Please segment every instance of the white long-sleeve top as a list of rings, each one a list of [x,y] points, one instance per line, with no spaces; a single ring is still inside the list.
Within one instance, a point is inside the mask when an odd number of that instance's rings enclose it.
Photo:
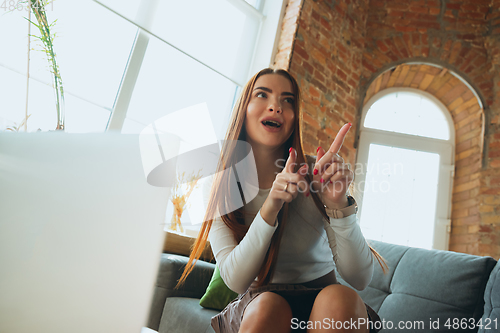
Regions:
[[[367,243],[362,234],[355,214],[343,218],[326,221],[316,207],[312,198],[300,193],[289,205],[289,211],[285,229],[280,246],[274,275],[271,283],[302,283],[314,280],[330,272],[336,267],[339,274],[345,281],[358,290],[364,289],[370,283],[373,272],[373,256]],[[271,189],[259,189],[256,197],[245,206],[245,211],[252,214],[245,218],[245,224],[250,226],[246,235],[238,244],[231,231],[220,218],[216,218],[213,223],[209,235],[209,240],[223,280],[230,289],[240,294],[245,292],[257,276],[270,244],[273,235],[278,225],[271,226],[263,220],[260,214],[260,210]]]

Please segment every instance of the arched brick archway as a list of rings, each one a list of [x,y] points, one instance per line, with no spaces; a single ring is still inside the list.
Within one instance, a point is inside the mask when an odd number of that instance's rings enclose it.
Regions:
[[[454,192],[454,205],[453,226],[450,249],[471,254],[498,256],[500,252],[500,216],[497,208],[500,203],[500,133],[500,118],[499,113],[500,89],[497,58],[500,32],[499,27],[500,3],[495,1],[453,0],[394,1],[390,0],[369,0],[366,15],[364,47],[362,53],[362,73],[360,77],[360,98],[367,91],[373,80],[388,68],[408,62],[408,60],[437,64],[459,73],[475,90],[483,103],[484,113],[484,132],[481,138],[477,137],[478,127],[473,123],[467,124],[456,131],[459,136],[463,131],[466,137],[475,138],[474,145],[484,140],[484,151],[481,169],[471,168],[473,176],[461,181],[458,169],[455,178],[456,186],[464,186]],[[470,163],[479,156],[475,153],[463,158],[464,162],[457,161],[457,168],[463,163]],[[457,116],[455,126],[460,127],[466,120]],[[457,138],[457,151],[463,148]],[[471,152],[457,152],[466,155]],[[443,92],[448,87],[442,86]],[[462,143],[466,147],[470,143]]]
[[[362,83],[370,79],[379,71],[392,63],[405,62],[409,59],[440,64],[446,67],[454,69],[470,82],[484,99],[485,107],[492,105],[494,100],[494,89],[493,79],[495,75],[492,64],[488,59],[488,50],[485,46],[485,36],[488,32],[488,25],[483,23],[490,8],[489,4],[475,4],[472,0],[470,5],[464,5],[448,3],[444,11],[441,7],[440,1],[428,0],[425,7],[407,2],[397,2],[385,0],[370,1],[366,25],[366,42],[362,60],[363,66]]]
[[[351,121],[356,127],[365,96],[373,81],[388,70],[401,65],[409,60],[437,64],[461,75],[478,93],[483,103],[485,122],[483,165],[478,181],[475,177],[474,189],[479,181],[479,205],[467,207],[467,217],[457,217],[462,225],[455,223],[455,232],[468,232],[454,237],[455,245],[451,248],[457,251],[480,255],[500,256],[500,74],[500,1],[483,0],[374,0],[342,1],[290,0],[287,7],[275,66],[289,69],[298,80],[303,92],[304,127],[303,134],[304,147],[307,153],[314,154],[318,145],[325,146],[330,145],[341,124]],[[354,143],[355,132],[351,130],[348,134],[341,153],[351,163],[355,162],[356,150]],[[456,149],[466,149],[461,153],[469,154],[468,141]],[[464,121],[457,112],[458,126]],[[445,81],[446,74],[440,71],[438,75]],[[468,200],[456,194],[454,199]],[[466,212],[456,211],[457,216]],[[421,74],[417,70],[414,79]],[[400,76],[406,69],[402,66]],[[408,68],[408,75],[414,75]],[[457,83],[449,80],[448,84]]]
[[[447,108],[453,119],[456,133],[455,170],[453,189],[451,228],[449,250],[465,252],[468,246],[477,246],[479,239],[479,234],[469,232],[480,227],[480,218],[478,208],[480,204],[479,195],[481,191],[480,181],[484,131],[484,111],[474,91],[454,74],[447,69],[436,65],[410,63],[398,65],[376,76],[366,90],[363,106],[376,94],[388,88],[399,87],[411,87],[431,94],[441,101]]]

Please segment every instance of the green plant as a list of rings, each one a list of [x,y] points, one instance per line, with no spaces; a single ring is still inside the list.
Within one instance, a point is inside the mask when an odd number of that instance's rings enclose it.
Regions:
[[[31,35],[30,36],[38,39],[42,42],[46,56],[54,78],[54,86],[56,103],[57,119],[57,123],[56,130],[64,130],[65,126],[64,94],[63,85],[59,69],[56,60],[56,55],[53,43],[55,35],[51,31],[57,21],[57,19],[49,25],[46,14],[46,6],[50,4],[51,2],[47,0],[29,0],[28,2],[30,10],[36,18],[37,23],[27,18],[28,21],[39,29],[41,36]]]
[[[6,127],[6,131],[10,131],[19,132],[22,126],[24,126],[28,119],[31,115],[27,115],[17,126],[17,123],[14,123],[14,125]]]

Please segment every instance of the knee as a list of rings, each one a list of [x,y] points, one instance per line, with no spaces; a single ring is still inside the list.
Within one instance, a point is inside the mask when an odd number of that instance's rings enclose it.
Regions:
[[[289,332],[291,325],[292,315],[292,311],[287,301],[281,296],[272,292],[264,292],[255,298],[246,308],[243,314],[242,322],[241,326],[247,329],[244,331],[261,332],[270,331],[274,330],[274,332]]]
[[[330,285],[324,288],[317,296],[314,303],[314,307],[322,312],[321,309],[324,310],[339,320],[344,320],[352,318],[363,318],[367,316],[365,304],[358,294],[352,288],[338,284]]]

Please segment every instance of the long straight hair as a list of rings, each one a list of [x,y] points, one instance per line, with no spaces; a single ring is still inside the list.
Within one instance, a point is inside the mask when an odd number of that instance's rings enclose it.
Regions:
[[[285,70],[267,68],[260,71],[251,78],[245,86],[235,106],[229,123],[213,183],[211,187],[207,210],[197,238],[192,247],[188,262],[177,284],[176,289],[182,285],[194,267],[195,262],[199,259],[205,248],[216,211],[230,212],[221,216],[222,220],[232,232],[238,243],[243,239],[249,229],[244,220],[245,213],[243,207],[233,210],[228,207],[229,203],[223,198],[234,198],[239,197],[241,193],[232,193],[236,187],[230,185],[229,173],[222,171],[235,164],[238,158],[233,140],[246,140],[246,134],[244,128],[247,109],[255,83],[262,75],[273,74],[280,75],[288,79],[291,83],[295,97],[294,108],[295,113],[293,131],[290,137],[283,146],[283,157],[286,158],[289,149],[293,147],[297,153],[296,165],[302,165],[306,162],[301,135],[302,118],[300,90],[294,77]],[[272,237],[270,245],[257,277],[257,285],[262,286],[271,282],[273,276],[281,240],[286,224],[288,212],[288,203],[285,203],[278,214],[278,226]],[[315,204],[325,219],[329,219],[318,193],[310,192]],[[370,248],[385,273],[387,269],[385,261],[374,249]],[[305,175],[306,179],[310,184],[312,180],[310,175]]]

